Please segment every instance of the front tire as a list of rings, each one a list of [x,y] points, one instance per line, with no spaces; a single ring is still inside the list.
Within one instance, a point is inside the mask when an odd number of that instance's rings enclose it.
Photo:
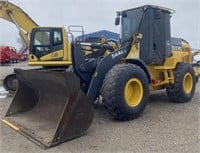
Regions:
[[[120,64],[116,65],[107,73],[103,83],[102,90],[102,92],[103,102],[106,109],[115,119],[122,120],[130,120],[138,117],[143,111],[148,101],[149,95],[149,84],[147,76],[145,72],[138,66],[131,64],[125,63],[127,64]]]
[[[174,71],[174,84],[169,84],[167,88],[166,89],[167,94],[170,100],[181,103],[190,101],[192,98],[194,94],[195,90],[196,83],[196,79],[193,67],[192,66],[192,65],[185,63],[178,63]]]

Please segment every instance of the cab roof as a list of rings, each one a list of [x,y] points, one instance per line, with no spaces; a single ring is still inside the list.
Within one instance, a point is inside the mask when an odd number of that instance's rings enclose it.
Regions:
[[[121,11],[124,12],[129,11],[142,8],[146,9],[151,8],[155,9],[159,9],[163,11],[167,12],[171,14],[175,13],[175,10],[168,8],[160,6],[152,5],[146,5],[142,6],[130,9],[125,10]]]

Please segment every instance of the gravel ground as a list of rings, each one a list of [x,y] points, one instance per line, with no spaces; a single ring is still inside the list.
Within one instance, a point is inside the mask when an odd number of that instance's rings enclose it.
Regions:
[[[180,104],[170,102],[167,97],[164,91],[155,92],[151,93],[149,103],[141,117],[132,121],[121,122],[113,120],[106,112],[102,104],[95,110],[95,114],[93,122],[91,126],[85,135],[81,137],[52,148],[44,150],[34,144],[18,133],[1,123],[0,124],[0,152],[3,153],[44,153],[59,153],[66,152],[64,153],[73,152],[73,153],[80,152],[123,152],[146,153],[199,153],[200,151],[200,83],[198,83],[195,95],[191,102]],[[28,68],[25,62],[20,64],[0,66],[0,87],[2,84],[2,79],[8,74],[12,72],[14,67],[23,68]],[[0,117],[3,117],[13,97],[12,95],[4,99],[0,99]]]

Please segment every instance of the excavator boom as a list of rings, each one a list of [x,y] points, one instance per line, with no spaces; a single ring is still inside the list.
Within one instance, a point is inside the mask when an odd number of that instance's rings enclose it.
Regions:
[[[32,28],[37,27],[38,27],[38,24],[26,13],[19,7],[7,1],[1,0],[0,1],[0,18],[1,18],[10,22],[16,25],[19,31],[20,35],[27,45],[28,45],[28,40],[29,42],[27,35],[31,33]]]

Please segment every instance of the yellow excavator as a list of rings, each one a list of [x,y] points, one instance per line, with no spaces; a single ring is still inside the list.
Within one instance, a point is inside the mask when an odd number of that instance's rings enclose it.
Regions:
[[[30,52],[29,57],[28,65],[33,66],[40,66],[44,68],[45,69],[62,69],[66,70],[71,64],[71,42],[67,40],[70,38],[66,37],[65,38],[64,51],[62,48],[60,49],[57,48],[56,50],[49,52],[41,51],[40,54],[33,51]],[[32,29],[39,26],[29,15],[18,6],[15,5],[7,1],[1,0],[0,1],[0,18],[1,18],[10,22],[16,25],[17,29],[19,30],[19,34],[22,39],[27,46],[29,46],[29,40]],[[107,50],[106,47],[108,48],[112,48],[116,47],[116,42],[114,45],[112,41],[108,40],[108,41],[103,38],[99,38],[99,41],[96,43],[82,43],[82,47],[84,48],[85,54],[88,54],[93,51],[98,51],[94,54],[102,53],[102,52],[98,50]],[[4,86],[8,91],[13,92],[17,89],[18,83],[15,73],[14,73],[5,77],[4,82],[3,81]],[[82,34],[84,33],[83,28],[82,26],[74,26],[70,25],[68,28],[68,31],[62,31],[62,34],[73,38],[73,34],[72,33],[73,31],[77,32],[77,30]],[[60,39],[62,38],[61,35],[57,35],[61,31],[54,31],[55,39],[57,39],[55,43],[59,43]],[[40,35],[40,33],[37,34],[37,39],[46,39],[44,38],[48,36],[46,35]]]
[[[72,71],[67,71],[64,69],[59,69],[51,70],[47,69],[35,70],[30,70],[14,69],[19,83],[18,88],[10,106],[5,116],[2,121],[6,124],[26,137],[42,147],[47,148],[75,138],[84,134],[92,122],[93,116],[93,105],[100,96],[106,109],[115,119],[122,120],[130,120],[139,117],[147,105],[149,98],[149,92],[153,90],[166,89],[167,95],[171,101],[181,103],[190,101],[193,97],[195,93],[195,89],[198,72],[195,76],[195,70],[191,63],[191,49],[189,43],[184,40],[179,38],[172,40],[170,30],[170,20],[173,10],[162,7],[150,5],[146,5],[140,7],[118,12],[115,23],[117,25],[121,24],[121,35],[120,48],[112,51],[108,54],[100,52],[93,52],[87,55],[84,54],[81,41],[75,40],[71,43],[71,49]],[[44,55],[48,56],[49,53],[58,54],[62,51],[67,50],[67,41],[65,28],[60,27],[37,27],[32,29],[30,41],[30,52],[33,60],[38,60]]]

